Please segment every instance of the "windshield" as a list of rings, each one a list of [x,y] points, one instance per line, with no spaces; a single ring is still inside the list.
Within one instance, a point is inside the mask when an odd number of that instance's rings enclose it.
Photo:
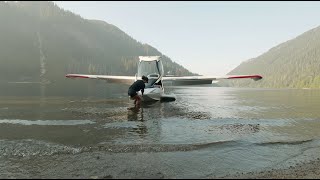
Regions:
[[[150,78],[154,78],[158,79],[163,74],[163,70],[161,61],[142,61],[139,63],[138,70],[138,75],[139,77],[146,76],[150,79]]]
[[[144,76],[143,75],[148,77],[149,80],[147,84],[146,82],[146,88],[153,87],[153,86],[158,79],[163,75],[163,67],[161,61],[142,61],[139,63],[138,70],[138,76],[140,77]]]

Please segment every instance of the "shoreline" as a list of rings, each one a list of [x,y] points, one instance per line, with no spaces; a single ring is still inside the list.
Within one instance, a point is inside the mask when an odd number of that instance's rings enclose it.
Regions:
[[[320,177],[320,158],[317,158],[317,159],[309,161],[297,163],[296,165],[288,167],[289,168],[273,169],[267,169],[260,171],[256,171],[245,173],[238,172],[236,173],[221,177],[211,177],[214,179],[319,179]]]
[[[53,179],[68,178],[105,179],[163,179],[182,179],[186,178],[197,179],[320,179],[320,157],[314,160],[297,163],[286,168],[267,168],[260,171],[242,172],[240,171],[233,174],[230,173],[224,176],[214,175],[216,172],[208,176],[204,176],[201,173],[197,175],[191,172],[185,171],[179,173],[170,171],[167,166],[163,166],[167,160],[163,158],[157,153],[148,153],[144,152],[140,153],[122,153],[88,152],[77,154],[58,154],[44,158],[40,156],[32,157],[18,157],[12,158],[0,157],[1,162],[0,165],[1,169],[0,174],[0,179],[7,179],[11,178],[18,179],[35,179],[42,178]]]

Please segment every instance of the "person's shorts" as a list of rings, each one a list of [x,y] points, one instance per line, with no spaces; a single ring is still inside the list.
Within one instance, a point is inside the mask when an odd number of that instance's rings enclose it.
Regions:
[[[129,89],[128,92],[128,94],[131,98],[137,95],[137,92],[131,89]]]

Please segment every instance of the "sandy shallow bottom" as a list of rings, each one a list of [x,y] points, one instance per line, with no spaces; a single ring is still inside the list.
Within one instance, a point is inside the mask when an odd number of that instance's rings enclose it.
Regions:
[[[234,174],[221,177],[213,177],[211,178],[236,179],[319,179],[320,177],[320,160],[318,157],[316,160],[300,163],[299,163],[294,166],[290,166],[289,168],[281,169],[267,169],[263,171],[258,172],[240,173],[236,173]]]
[[[170,165],[165,162],[172,157],[169,153],[150,153],[146,152],[132,153],[116,153],[94,152],[85,152],[78,154],[71,155],[69,154],[64,154],[49,156],[45,158],[37,156],[31,157],[20,157],[0,158],[1,163],[0,168],[2,172],[0,175],[0,179],[19,178],[28,178],[26,179],[35,178],[61,178],[112,179],[135,179],[140,178],[144,179],[189,178],[197,178],[187,173],[189,172],[181,165],[181,172],[171,169]],[[216,176],[213,174],[209,176],[197,177],[201,179],[286,179],[315,179],[320,178],[320,158],[311,161],[298,163],[287,168],[279,169],[264,169],[261,171],[256,171],[244,173],[238,172],[232,173],[222,176]]]

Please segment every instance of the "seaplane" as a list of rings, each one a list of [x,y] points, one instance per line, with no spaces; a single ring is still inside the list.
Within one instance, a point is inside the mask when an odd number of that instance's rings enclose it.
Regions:
[[[175,82],[173,81],[187,82],[187,84],[208,84],[218,80],[225,79],[237,79],[250,78],[256,81],[262,79],[262,75],[237,75],[215,76],[164,76],[164,70],[163,65],[161,60],[161,56],[139,56],[139,60],[137,72],[134,76],[123,76],[101,75],[75,74],[68,74],[64,77],[71,78],[80,78],[95,79],[104,80],[109,83],[121,83],[130,85],[134,82],[142,77],[143,75],[148,77],[148,83],[145,84],[145,88],[143,96],[139,91],[138,95],[142,96],[143,101],[172,101],[176,100],[176,96],[173,94],[165,94],[164,89],[164,85],[167,82]]]

